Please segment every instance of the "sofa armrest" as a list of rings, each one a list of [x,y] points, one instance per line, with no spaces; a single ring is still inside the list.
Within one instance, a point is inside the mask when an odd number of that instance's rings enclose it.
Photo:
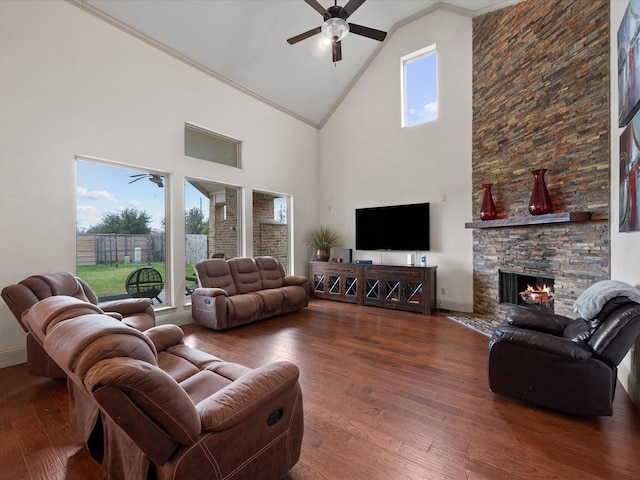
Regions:
[[[199,295],[211,297],[215,297],[220,295],[229,296],[225,289],[218,288],[210,288],[200,287],[195,289],[192,295]]]
[[[555,314],[527,308],[513,308],[507,313],[506,320],[508,324],[522,328],[532,330],[554,334],[561,335],[567,325],[573,321],[573,319]]]
[[[281,361],[266,365],[251,371],[196,405],[196,409],[200,415],[202,431],[224,431],[241,422],[293,386],[298,381],[299,369],[295,364],[287,361]]]
[[[509,325],[504,324],[496,330],[489,344],[490,349],[500,343],[507,342],[513,344],[521,345],[522,347],[540,351],[563,357],[582,360],[585,360],[592,357],[592,353],[589,347],[581,343],[574,342],[569,339],[538,331],[524,329]]]
[[[288,276],[283,277],[283,285],[286,286],[304,286],[307,282],[308,284],[308,278],[304,276],[292,275]]]
[[[120,314],[124,317],[142,313],[147,313],[154,317],[152,304],[152,300],[147,298],[130,298],[126,299],[108,301],[99,303],[98,305],[104,312],[116,312]]]
[[[164,324],[166,325],[155,326],[144,331],[144,334],[148,336],[153,343],[158,353],[167,349],[168,348],[182,343],[184,333],[181,328],[174,324]]]

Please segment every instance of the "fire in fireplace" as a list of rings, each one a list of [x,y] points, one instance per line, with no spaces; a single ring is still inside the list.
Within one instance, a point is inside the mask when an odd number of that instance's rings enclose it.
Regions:
[[[499,271],[499,281],[500,303],[510,304],[552,312],[554,311],[554,303],[553,278],[503,271]]]
[[[545,284],[541,286],[536,284],[535,286],[528,285],[525,291],[520,292],[521,299],[528,305],[542,305],[548,307],[553,304],[553,294],[552,287]]]

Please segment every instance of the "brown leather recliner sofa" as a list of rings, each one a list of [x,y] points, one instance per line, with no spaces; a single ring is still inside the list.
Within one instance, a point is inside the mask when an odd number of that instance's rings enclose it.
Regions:
[[[640,291],[622,282],[607,280],[592,285],[576,300],[575,309],[581,316],[575,319],[521,307],[511,309],[502,325],[497,328],[489,342],[488,372],[490,389],[494,392],[516,397],[528,403],[567,413],[579,415],[612,415],[617,376],[617,367],[640,334]]]
[[[55,378],[64,378],[65,374],[50,358],[44,351],[41,344],[31,335],[28,327],[22,318],[24,312],[41,300],[52,296],[63,295],[75,298],[97,306],[104,312],[130,326],[142,331],[155,326],[155,313],[150,299],[144,298],[133,298],[100,302],[91,287],[81,279],[68,272],[55,273],[31,276],[16,284],[5,287],[1,293],[3,299],[20,324],[24,331],[28,333],[26,342],[28,371],[31,375]]]
[[[305,308],[309,300],[309,286],[307,276],[285,275],[282,264],[272,257],[265,256],[253,258],[211,259],[203,260],[195,265],[200,288],[195,289],[192,295],[192,317],[195,322],[212,329],[222,330]]]
[[[287,361],[276,362],[252,370],[184,345],[182,329],[175,325],[163,325],[141,332],[105,314],[96,306],[70,297],[56,296],[39,301],[22,318],[45,350],[66,373],[70,398],[70,420],[81,433],[92,456],[101,462],[101,477],[120,480],[179,479],[278,480],[299,460],[303,432],[303,406],[297,366]]]

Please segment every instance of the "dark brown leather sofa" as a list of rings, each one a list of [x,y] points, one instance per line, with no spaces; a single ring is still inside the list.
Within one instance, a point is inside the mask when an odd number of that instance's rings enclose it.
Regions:
[[[282,264],[272,257],[264,256],[255,258],[211,259],[204,260],[195,265],[200,288],[195,289],[192,295],[192,317],[195,322],[212,329],[222,330],[305,308],[309,300],[309,286],[307,277],[291,275],[286,276]]]
[[[3,299],[20,324],[24,331],[28,333],[26,342],[28,371],[31,375],[55,378],[64,378],[65,374],[50,358],[44,351],[41,344],[32,336],[22,317],[23,313],[42,299],[58,295],[69,296],[97,306],[104,312],[130,326],[142,331],[155,326],[155,313],[150,299],[144,298],[132,298],[99,303],[97,297],[89,285],[69,272],[59,272],[55,273],[31,276],[16,284],[5,287],[1,293]]]
[[[97,306],[70,297],[54,296],[38,302],[25,313],[23,320],[45,350],[66,373],[70,398],[70,420],[82,435],[92,456],[101,462],[101,478],[124,480],[179,479],[278,480],[299,460],[303,431],[303,410],[298,367],[287,361],[276,362],[254,369],[223,361],[215,356],[184,345],[182,329],[175,325],[163,325],[141,332],[103,313]]]
[[[590,303],[590,312],[581,311],[576,300],[581,318],[575,319],[521,307],[514,308],[508,312],[505,322],[497,328],[489,344],[488,371],[490,391],[515,397],[531,404],[571,414],[591,416],[596,415],[612,415],[617,376],[617,367],[631,347],[640,333],[640,291],[620,282],[604,281],[585,291]],[[598,296],[604,287],[606,294]]]

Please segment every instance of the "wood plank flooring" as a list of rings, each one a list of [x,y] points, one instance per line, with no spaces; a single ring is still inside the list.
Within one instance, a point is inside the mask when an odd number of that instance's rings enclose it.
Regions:
[[[281,359],[291,360],[300,367],[305,413],[305,433],[301,458],[286,478],[290,480],[324,479],[328,480],[551,479],[640,479],[640,415],[619,384],[612,417],[578,418],[532,407],[488,391],[486,369],[488,338],[439,314],[427,317],[418,314],[314,300],[305,311],[219,333],[194,324],[184,325],[186,344],[212,352],[225,360],[253,367]],[[0,479],[99,479],[98,466],[89,456],[68,422],[66,383],[27,375],[24,364],[0,370]]]

